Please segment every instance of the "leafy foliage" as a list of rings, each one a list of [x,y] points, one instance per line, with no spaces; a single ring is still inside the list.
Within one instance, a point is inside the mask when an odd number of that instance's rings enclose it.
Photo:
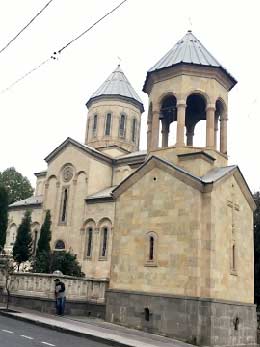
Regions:
[[[259,307],[260,303],[260,192],[256,192],[254,195],[254,200],[256,204],[256,209],[254,213],[254,247],[255,273],[254,281],[255,297],[255,302]]]
[[[8,195],[7,191],[4,186],[1,186],[0,184],[0,249],[1,251],[4,247],[6,240],[6,232],[8,224]]]
[[[0,173],[0,185],[4,186],[7,190],[8,194],[8,203],[11,204],[16,201],[25,199],[33,195],[33,189],[28,178],[24,176],[20,173],[16,171],[14,167],[11,167]]]
[[[51,217],[50,210],[47,210],[44,222],[42,225],[40,232],[40,236],[37,247],[37,255],[42,252],[46,252],[48,254],[50,251],[51,232],[50,228],[51,226]]]
[[[31,225],[31,211],[27,210],[25,213],[21,223],[18,228],[17,235],[14,245],[13,250],[13,256],[14,260],[18,263],[18,270],[19,272],[19,267],[21,263],[27,261],[31,257],[32,253],[32,246]]]
[[[65,275],[80,277],[84,277],[86,275],[85,274],[81,272],[81,267],[78,262],[76,258],[76,255],[66,251],[54,251],[52,255],[51,267],[51,271],[59,270]]]
[[[75,255],[69,252],[65,251],[56,251],[49,253],[42,251],[38,255],[35,259],[33,266],[33,271],[39,273],[52,273],[56,270],[60,270],[64,275],[80,277],[84,277],[86,275],[81,272],[81,267],[78,262]]]

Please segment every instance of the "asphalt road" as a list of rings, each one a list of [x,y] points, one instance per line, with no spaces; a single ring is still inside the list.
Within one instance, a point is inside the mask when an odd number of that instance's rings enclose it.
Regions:
[[[92,341],[86,338],[79,337],[68,334],[61,333],[54,330],[42,327],[32,324],[14,319],[8,317],[0,316],[0,346],[3,347],[60,347],[104,347],[108,345],[98,342]]]

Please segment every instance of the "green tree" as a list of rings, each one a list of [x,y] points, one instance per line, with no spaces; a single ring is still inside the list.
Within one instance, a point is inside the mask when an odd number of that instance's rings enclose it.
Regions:
[[[16,171],[14,167],[11,167],[0,173],[0,185],[2,185],[7,189],[8,195],[8,199],[9,197],[8,203],[11,204],[16,201],[25,199],[33,195],[33,189],[28,178],[24,176],[20,173]]]
[[[260,304],[260,192],[256,192],[254,195],[254,200],[256,204],[256,209],[254,213],[254,272],[255,270],[254,283],[255,303],[258,307]]]
[[[47,210],[45,217],[44,223],[42,225],[40,231],[40,236],[37,247],[37,254],[38,254],[44,251],[47,253],[50,253],[50,249],[51,233],[51,215],[50,210]]]
[[[86,275],[81,271],[81,267],[78,262],[75,255],[69,252],[65,251],[54,251],[48,254],[46,251],[42,251],[35,260],[33,266],[33,272],[40,273],[52,273],[56,270],[60,270],[64,275],[80,277],[84,277]]]
[[[37,273],[49,273],[50,271],[51,249],[50,250],[51,231],[50,226],[51,228],[51,217],[50,210],[47,210],[45,217],[44,223],[42,225],[40,232],[40,237],[38,242],[36,256],[33,262],[33,271]]]
[[[6,240],[6,232],[8,224],[8,195],[7,191],[4,186],[1,186],[0,184],[0,251],[3,250]]]
[[[25,210],[24,216],[21,223],[18,228],[17,235],[14,245],[13,250],[13,256],[14,260],[18,263],[18,270],[19,272],[20,264],[22,263],[30,259],[30,258],[32,254],[32,246],[31,225],[31,211],[27,210],[26,212]]]
[[[52,253],[51,262],[51,273],[56,270],[60,270],[63,274],[64,275],[80,277],[84,277],[86,275],[85,274],[81,272],[81,267],[78,262],[76,258],[76,255],[66,251],[55,251]]]

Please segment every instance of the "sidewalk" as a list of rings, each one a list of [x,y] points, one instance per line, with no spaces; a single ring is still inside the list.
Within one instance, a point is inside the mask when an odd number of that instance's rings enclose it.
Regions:
[[[61,317],[53,315],[18,307],[10,306],[10,309],[17,312],[6,312],[4,307],[0,307],[0,314],[39,325],[54,329],[63,332],[85,337],[114,346],[131,347],[191,347],[192,345],[183,342],[168,338],[159,335],[151,334],[136,330],[127,328],[106,322],[100,319],[88,318],[84,316],[65,316]]]

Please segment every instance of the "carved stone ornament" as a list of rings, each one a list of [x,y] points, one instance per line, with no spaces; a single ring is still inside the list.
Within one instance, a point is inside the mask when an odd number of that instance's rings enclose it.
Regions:
[[[65,167],[63,171],[63,179],[65,182],[69,182],[72,179],[73,175],[73,167],[69,165]]]

